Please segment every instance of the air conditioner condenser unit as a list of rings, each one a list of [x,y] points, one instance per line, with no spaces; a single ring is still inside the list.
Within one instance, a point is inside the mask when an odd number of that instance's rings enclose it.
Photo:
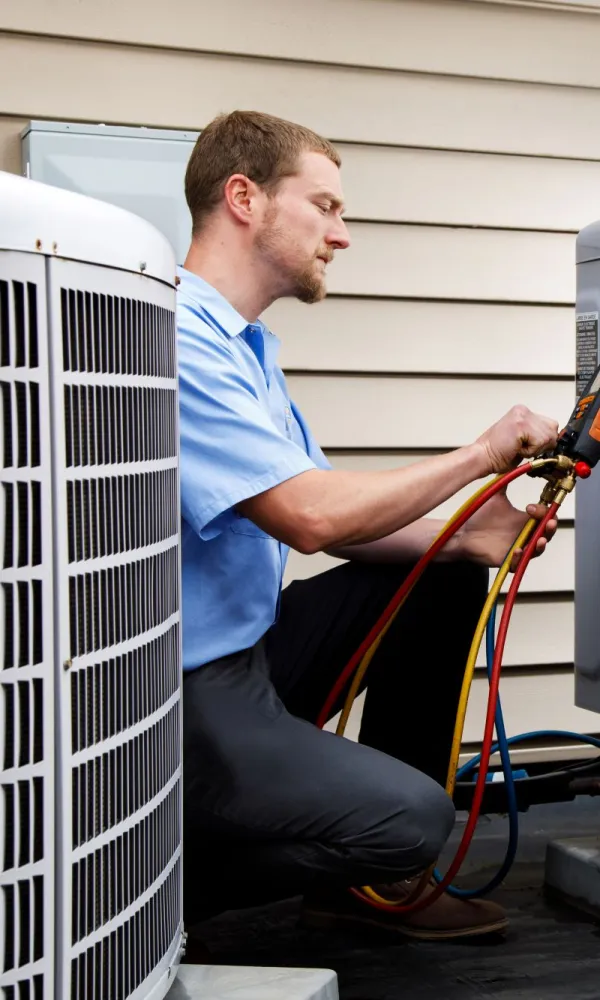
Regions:
[[[168,242],[146,222],[114,206],[7,174],[0,176],[0,992],[8,1000],[119,1000],[163,997],[171,984],[182,949],[180,557],[174,259]]]

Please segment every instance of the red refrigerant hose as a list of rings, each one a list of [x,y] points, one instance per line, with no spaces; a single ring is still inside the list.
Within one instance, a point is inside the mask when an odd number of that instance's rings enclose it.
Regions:
[[[495,716],[498,696],[503,654],[510,620],[521,581],[529,563],[535,552],[538,540],[544,535],[548,522],[556,516],[560,504],[555,503],[551,505],[526,546],[522,555],[506,598],[496,642],[484,736],[478,774],[471,811],[457,852],[444,878],[431,893],[405,905],[379,902],[364,895],[359,889],[351,888],[351,892],[374,908],[395,913],[414,913],[427,907],[442,895],[453,880],[463,863],[475,831],[484,795],[494,733]],[[484,495],[473,506],[476,510],[485,500]],[[475,510],[467,510],[465,520]],[[515,471],[528,471],[528,465]],[[504,479],[496,486],[503,489]],[[512,472],[510,478],[517,478]],[[451,527],[456,531],[456,524]]]
[[[393,613],[420,577],[427,566],[447,543],[452,536],[465,524],[467,520],[493,496],[506,488],[508,484],[532,470],[532,463],[527,463],[506,474],[492,483],[487,490],[480,495],[466,511],[444,531],[415,566],[386,607],[376,622],[344,668],[329,694],[317,719],[316,725],[320,728],[324,727],[330,717],[335,714],[334,708],[343,690],[369,648],[375,640]]]

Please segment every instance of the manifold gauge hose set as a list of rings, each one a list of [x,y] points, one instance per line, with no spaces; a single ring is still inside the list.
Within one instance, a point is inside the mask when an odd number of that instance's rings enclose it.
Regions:
[[[539,501],[548,509],[541,520],[529,519],[511,547],[493,582],[476,628],[467,660],[459,702],[445,789],[452,798],[459,776],[477,771],[471,808],[457,852],[444,876],[432,869],[423,874],[410,894],[401,901],[389,900],[367,885],[349,890],[374,908],[402,914],[418,911],[430,905],[446,891],[465,898],[484,895],[500,884],[510,868],[515,856],[518,837],[518,813],[508,745],[538,734],[506,739],[499,694],[503,655],[511,616],[522,579],[549,522],[556,518],[559,508],[578,480],[588,478],[600,458],[600,364],[580,397],[551,454],[544,454],[485,484],[456,512],[405,580],[344,668],[326,699],[316,723],[321,729],[334,713],[335,706],[347,691],[336,733],[343,737],[352,707],[374,654],[426,568],[451,538],[487,501],[523,474],[546,479]],[[503,767],[510,822],[509,847],[502,868],[486,886],[475,890],[465,890],[454,887],[452,882],[462,865],[473,837],[483,801],[491,755],[499,750]],[[485,633],[488,663],[489,694],[481,753],[459,770],[458,765],[469,695],[479,649]],[[501,588],[510,571],[514,552],[523,550],[508,591],[497,633],[495,626],[496,609]],[[422,893],[434,875],[437,884],[430,892]],[[600,746],[597,740],[581,736],[581,741]],[[494,745],[494,728],[498,739]]]

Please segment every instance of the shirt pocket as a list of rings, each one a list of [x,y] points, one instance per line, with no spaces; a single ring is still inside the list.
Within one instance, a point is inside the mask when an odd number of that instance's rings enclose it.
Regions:
[[[270,540],[273,540],[273,536],[265,532],[251,520],[245,517],[235,516],[231,525],[231,530],[237,534]]]

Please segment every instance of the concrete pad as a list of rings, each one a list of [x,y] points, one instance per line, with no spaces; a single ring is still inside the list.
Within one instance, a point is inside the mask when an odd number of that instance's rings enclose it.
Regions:
[[[553,841],[548,844],[545,865],[545,885],[575,907],[600,915],[600,837],[581,837]]]
[[[336,973],[330,970],[273,968],[199,965],[181,965],[176,980],[168,994],[168,1000],[339,1000]]]

